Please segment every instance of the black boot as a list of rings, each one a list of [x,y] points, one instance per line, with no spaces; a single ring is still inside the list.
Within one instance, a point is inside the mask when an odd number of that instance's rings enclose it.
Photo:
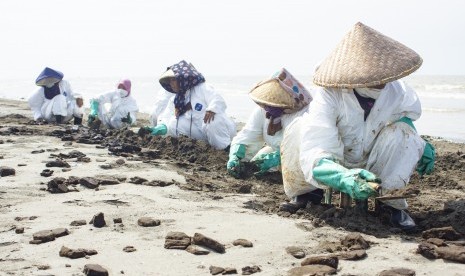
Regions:
[[[62,124],[63,122],[63,116],[59,115],[55,115],[55,119],[57,124]]]
[[[292,198],[290,202],[281,204],[280,209],[282,211],[286,211],[290,213],[294,213],[299,209],[305,208],[310,201],[313,205],[317,205],[321,204],[321,200],[322,200],[324,195],[324,191],[321,189],[317,189],[313,191],[305,194],[299,195],[293,198]]]
[[[74,125],[82,125],[82,118],[81,118],[74,116]]]

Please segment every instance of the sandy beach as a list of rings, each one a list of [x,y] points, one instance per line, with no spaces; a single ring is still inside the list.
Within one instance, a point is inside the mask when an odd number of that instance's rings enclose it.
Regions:
[[[372,212],[361,214],[354,209],[343,209],[333,206],[310,206],[293,214],[279,211],[279,204],[286,201],[279,172],[259,177],[250,172],[241,179],[234,179],[227,174],[225,166],[229,154],[223,151],[216,151],[204,143],[185,138],[151,137],[138,131],[140,126],[148,124],[148,114],[140,114],[137,127],[127,130],[94,132],[84,127],[73,131],[70,125],[34,125],[26,102],[0,99],[0,167],[14,169],[14,174],[0,177],[0,275],[86,275],[83,271],[87,264],[98,264],[112,275],[215,275],[215,267],[224,268],[218,275],[236,272],[240,275],[325,275],[415,275],[411,274],[379,274],[386,269],[403,268],[414,271],[418,275],[463,275],[465,220],[465,145],[438,139],[432,140],[437,152],[436,170],[432,175],[421,178],[415,173],[408,188],[416,196],[409,199],[409,210],[420,228],[417,233],[405,234],[387,224]],[[190,250],[166,249],[169,232],[182,232],[189,236]],[[78,259],[59,255],[62,246],[75,250],[80,249],[95,250],[98,254],[78,254]],[[319,274],[299,269],[302,261],[310,257],[321,257],[317,265],[311,265]],[[36,232],[66,227],[63,233],[46,242]],[[105,226],[97,227],[89,222],[98,213],[104,213]],[[217,242],[217,247],[193,239],[197,232]],[[330,266],[320,267],[331,257],[338,261],[332,271]],[[140,218],[152,218],[152,227],[141,226]],[[366,254],[352,260],[347,255],[361,250]],[[236,245],[239,238],[253,243],[252,247]],[[346,243],[348,233],[358,241]],[[430,249],[417,252],[420,244]],[[224,246],[224,253],[218,253],[218,246]],[[335,193],[333,203],[339,202]],[[83,219],[85,224],[73,222]],[[444,253],[444,248],[454,252]]]

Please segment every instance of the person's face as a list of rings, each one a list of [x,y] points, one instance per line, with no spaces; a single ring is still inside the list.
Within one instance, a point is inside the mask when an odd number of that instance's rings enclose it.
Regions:
[[[79,108],[83,106],[83,99],[81,98],[77,98],[76,100],[76,104]]]
[[[179,83],[178,82],[175,78],[172,78],[171,77],[170,82],[171,90],[172,88],[173,92],[177,92],[176,93],[180,91]]]

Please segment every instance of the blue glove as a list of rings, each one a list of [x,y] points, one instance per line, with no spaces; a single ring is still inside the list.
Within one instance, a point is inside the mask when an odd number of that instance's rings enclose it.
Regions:
[[[239,178],[241,173],[242,173],[243,168],[240,161],[242,159],[245,157],[246,150],[246,146],[242,144],[232,144],[230,150],[228,163],[227,161],[227,170],[229,174],[236,178]]]
[[[418,160],[416,171],[422,176],[425,174],[430,174],[432,173],[434,169],[435,157],[435,148],[429,142],[425,141],[426,143],[423,154],[419,161]],[[410,126],[416,131],[416,129],[411,119],[407,117],[402,117],[402,118],[398,120],[398,121],[406,123]]]
[[[270,169],[274,167],[278,166],[281,164],[280,159],[280,152],[279,150],[271,153],[262,154],[252,160],[258,167],[260,171],[255,174],[259,175],[262,175]]]
[[[165,135],[167,132],[167,127],[165,124],[161,124],[154,127],[150,127],[148,126],[143,128],[151,132],[151,135],[157,136],[158,135]]]
[[[368,197],[377,195],[377,187],[372,183],[381,183],[380,179],[376,177],[376,175],[364,169],[348,169],[328,159],[322,159],[313,170],[313,178],[317,181],[323,184],[347,194],[352,198],[362,200],[367,199]]]
[[[90,114],[88,115],[92,115],[94,118],[98,116],[98,114],[99,102],[95,100],[91,100],[90,103]]]

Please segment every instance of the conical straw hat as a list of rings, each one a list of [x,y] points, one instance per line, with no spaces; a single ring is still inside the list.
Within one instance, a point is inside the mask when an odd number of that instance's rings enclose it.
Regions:
[[[285,113],[292,113],[299,110],[310,103],[312,99],[310,94],[303,85],[284,68],[283,68],[272,76],[271,78],[259,83],[251,90],[249,94],[253,101],[260,105],[267,105],[267,106],[283,108]]]
[[[172,93],[174,92],[172,90],[171,92],[170,81],[171,79],[175,77],[174,73],[172,69],[168,69],[161,75],[159,79],[159,83],[161,84],[164,89]]]
[[[415,51],[367,26],[359,22],[352,29],[342,40],[333,51],[321,64],[316,71],[313,80],[315,84],[325,87],[344,88],[352,88],[376,86],[402,78],[410,74],[419,68],[422,63],[422,59]]]

